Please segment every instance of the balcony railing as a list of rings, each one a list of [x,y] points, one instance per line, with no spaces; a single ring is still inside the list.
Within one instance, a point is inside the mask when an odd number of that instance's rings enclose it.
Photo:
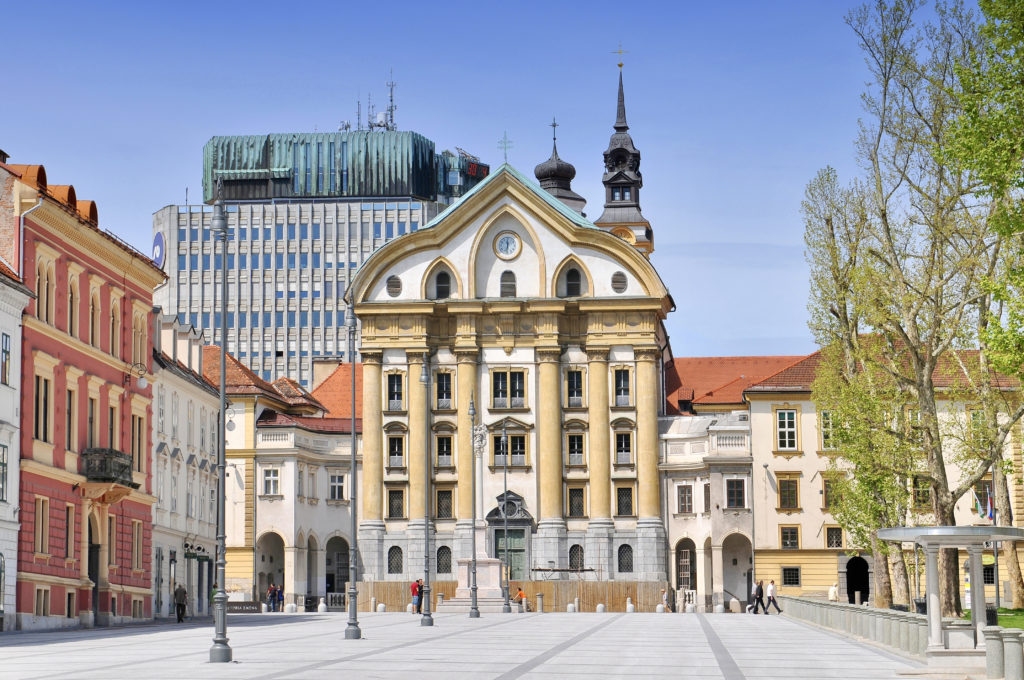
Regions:
[[[140,485],[133,481],[132,464],[132,456],[119,450],[107,448],[88,448],[83,451],[82,458],[84,462],[84,473],[88,482],[107,483],[115,483],[137,489]]]

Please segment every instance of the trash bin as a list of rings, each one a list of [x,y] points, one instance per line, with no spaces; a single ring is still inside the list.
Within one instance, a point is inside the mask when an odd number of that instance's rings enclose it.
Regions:
[[[986,604],[986,625],[991,626],[998,626],[998,612],[994,604]]]
[[[304,601],[304,607],[306,612],[311,612],[316,611],[318,604],[318,597],[314,595],[306,595]]]
[[[914,599],[915,609],[917,614],[927,614],[927,600],[923,598]]]

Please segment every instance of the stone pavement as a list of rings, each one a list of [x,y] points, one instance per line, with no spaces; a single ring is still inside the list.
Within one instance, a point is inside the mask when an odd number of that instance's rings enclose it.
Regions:
[[[235,661],[229,664],[207,663],[213,628],[210,623],[154,624],[108,629],[0,635],[0,678],[21,680],[110,678],[194,680],[208,678],[282,679],[289,678],[442,678],[446,680],[536,678],[701,678],[730,680],[894,678],[923,669],[920,664],[780,616],[665,614],[495,614],[472,620],[463,614],[435,614],[435,627],[420,627],[419,617],[403,613],[362,614],[359,621],[365,639],[350,641],[343,638],[348,616],[342,613],[230,615],[228,633]]]

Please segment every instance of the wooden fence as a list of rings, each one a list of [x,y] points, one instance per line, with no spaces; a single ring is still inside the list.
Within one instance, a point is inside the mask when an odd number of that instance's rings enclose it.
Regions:
[[[625,612],[627,598],[631,598],[637,612],[654,612],[661,601],[661,591],[667,584],[655,582],[599,581],[565,580],[542,580],[538,581],[511,581],[510,592],[514,594],[518,587],[522,587],[532,608],[536,608],[536,594],[544,595],[544,608],[546,612],[565,612],[568,604],[579,598],[580,612],[594,612],[598,604],[604,604],[608,612]],[[360,611],[370,611],[370,598],[376,598],[377,603],[385,603],[388,612],[404,611],[411,600],[410,582],[375,581],[358,583]],[[446,601],[454,597],[457,585],[455,581],[431,582],[431,595],[432,605],[436,604],[438,592],[443,594]]]

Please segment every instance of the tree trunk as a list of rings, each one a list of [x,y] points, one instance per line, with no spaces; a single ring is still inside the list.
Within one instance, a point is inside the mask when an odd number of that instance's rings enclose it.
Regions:
[[[942,614],[947,617],[961,618],[963,612],[960,598],[959,575],[959,554],[957,548],[946,548],[939,551],[938,563],[940,579],[940,598]]]
[[[874,564],[873,569],[875,582],[874,595],[874,607],[884,609],[889,609],[892,603],[892,588],[888,565],[888,560],[876,532],[872,532],[871,538],[873,559]]]
[[[911,603],[910,583],[904,555],[901,544],[897,543],[890,544],[889,560],[892,576],[892,598],[894,603],[910,605]],[[913,611],[912,606],[909,611]]]
[[[1024,583],[1019,562],[1017,557],[1016,542],[1003,540],[1000,564],[1000,581],[1004,574],[1006,579],[1010,584],[1012,591],[1012,607],[1016,609],[1024,608]],[[994,503],[996,510],[996,521],[999,526],[1012,526],[1013,518],[1006,477],[998,462],[992,466],[993,480]],[[1002,586],[997,582],[997,588]]]

